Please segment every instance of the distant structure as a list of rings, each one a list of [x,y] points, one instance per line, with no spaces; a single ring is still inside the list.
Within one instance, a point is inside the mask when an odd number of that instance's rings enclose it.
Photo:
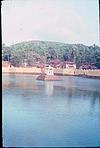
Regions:
[[[45,67],[45,74],[48,75],[54,75],[54,68],[49,65],[49,67]]]
[[[76,69],[76,64],[73,62],[66,62],[66,68],[68,69],[72,68]]]
[[[93,70],[98,69],[95,65],[94,62],[93,64],[89,65],[91,64],[83,64],[78,68],[82,70],[82,69],[87,70],[85,69],[89,69]]]
[[[73,69],[76,69],[76,63],[71,61],[63,61],[63,62],[58,59],[54,59],[56,60],[52,60],[48,63],[51,67],[56,68],[62,68],[71,69],[69,68]]]
[[[42,68],[41,70],[41,74],[37,77],[37,80],[50,81],[57,81],[61,80],[59,76],[54,75],[54,68],[53,67],[49,65],[48,67],[45,67],[44,73]]]
[[[64,61],[62,64],[62,68],[71,69],[76,69],[76,63],[69,61]]]

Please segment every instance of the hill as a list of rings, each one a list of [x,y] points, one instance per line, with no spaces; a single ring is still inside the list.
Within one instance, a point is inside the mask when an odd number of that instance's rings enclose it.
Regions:
[[[27,41],[29,42],[24,42],[18,43],[8,47],[4,46],[3,47],[3,60],[10,60],[11,63],[15,66],[19,66],[23,64],[25,62],[30,66],[31,66],[35,63],[39,62],[41,63],[45,63],[49,61],[50,60],[54,59],[58,59],[62,61],[72,61],[76,62],[76,63],[78,67],[82,64],[86,64],[87,63],[91,64],[94,63],[99,69],[100,67],[100,47],[95,45],[91,46],[87,46],[82,44],[67,44],[58,42],[42,41]]]

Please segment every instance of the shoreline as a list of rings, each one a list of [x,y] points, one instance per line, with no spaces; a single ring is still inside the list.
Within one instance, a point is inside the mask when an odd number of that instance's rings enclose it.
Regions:
[[[54,68],[54,75],[65,76],[74,76],[86,78],[99,79],[100,79],[100,70],[88,70],[72,69],[63,69],[59,68],[59,69]],[[4,74],[11,75],[9,74],[18,75],[40,75],[41,73],[41,68],[33,67],[2,67],[2,75],[6,75]]]
[[[100,79],[100,76],[93,76],[83,75],[85,76],[81,75],[75,75],[73,76],[85,78],[96,79]]]
[[[85,76],[81,75],[61,75],[63,74],[59,75],[61,74],[56,74],[56,76],[64,76],[77,77],[86,78],[95,79],[99,79],[100,81],[100,76],[93,76],[83,75]],[[10,75],[23,76],[21,75],[26,76],[35,76],[40,74],[38,74],[34,73],[36,74],[28,73],[2,73],[2,77],[4,75],[8,75],[6,76]]]

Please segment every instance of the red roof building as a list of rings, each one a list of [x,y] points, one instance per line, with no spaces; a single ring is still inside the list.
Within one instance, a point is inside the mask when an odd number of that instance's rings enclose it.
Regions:
[[[88,64],[83,64],[78,68],[81,69],[97,69],[97,67],[95,65],[91,64],[92,65]]]
[[[69,61],[65,61],[61,62],[59,59],[54,59],[56,60],[51,60],[48,64],[53,67],[56,68],[68,68],[66,69],[71,68],[75,68],[76,70],[76,63],[74,62]]]
[[[65,62],[61,62],[61,64],[60,64],[62,68],[67,68],[67,69],[71,68],[75,68],[76,70],[76,63],[69,61],[63,61]]]
[[[55,68],[59,65],[60,65],[61,61],[59,59],[55,59],[53,60],[52,60],[49,62],[47,64]]]

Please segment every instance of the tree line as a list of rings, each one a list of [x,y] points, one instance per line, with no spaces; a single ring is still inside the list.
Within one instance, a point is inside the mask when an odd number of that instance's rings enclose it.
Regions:
[[[58,59],[62,61],[71,61],[76,63],[77,67],[81,66],[83,64],[93,64],[98,68],[100,68],[100,47],[96,45],[88,46],[81,44],[68,44],[56,42],[40,41],[30,41],[28,42],[23,42],[19,43],[9,46],[9,47],[4,44],[2,46],[2,60],[6,61],[10,61],[13,66],[21,66],[26,62],[28,66],[32,66],[36,63],[46,63],[51,60]]]

